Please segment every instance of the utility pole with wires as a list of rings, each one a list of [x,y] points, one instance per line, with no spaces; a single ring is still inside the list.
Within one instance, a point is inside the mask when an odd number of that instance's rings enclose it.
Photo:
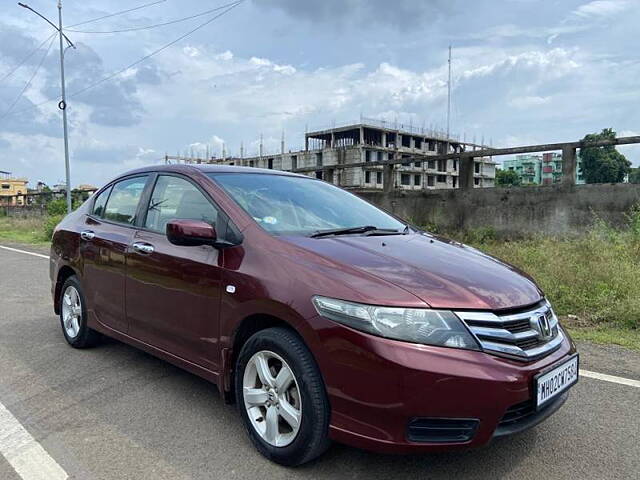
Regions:
[[[452,48],[449,44],[448,67],[448,81],[447,86],[448,84],[447,107],[447,141],[450,137],[450,124],[451,102],[451,56]]]
[[[65,163],[66,185],[67,214],[72,212],[72,201],[69,156],[68,137],[68,127],[66,109],[67,105],[66,100],[64,67],[64,57],[66,48],[73,47],[75,50],[75,46],[62,31],[62,0],[58,0],[57,9],[58,7],[58,26],[57,26],[41,14],[26,4],[18,2],[18,5],[31,11],[43,19],[58,31],[60,51],[61,94],[61,100],[57,106],[62,110],[63,122],[64,147]],[[68,43],[67,47],[64,47],[63,39]]]

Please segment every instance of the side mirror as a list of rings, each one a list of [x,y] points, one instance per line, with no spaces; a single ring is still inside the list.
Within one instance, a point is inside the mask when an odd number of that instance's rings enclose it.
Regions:
[[[166,225],[166,234],[169,241],[173,244],[183,246],[190,246],[211,245],[215,246],[217,242],[217,236],[215,228],[211,225],[201,220],[179,219],[170,220]]]

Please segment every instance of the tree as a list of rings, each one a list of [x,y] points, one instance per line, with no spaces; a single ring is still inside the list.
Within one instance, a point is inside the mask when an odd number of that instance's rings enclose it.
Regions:
[[[625,156],[617,151],[614,145],[594,147],[584,147],[580,149],[580,158],[582,162],[582,170],[586,183],[618,183],[623,181],[626,175],[630,172],[631,162],[628,161]],[[593,142],[605,140],[614,140],[617,133],[610,128],[606,128],[600,133],[588,134],[582,139],[585,144]]]
[[[495,180],[496,186],[520,186],[521,180],[519,176],[516,171],[512,170],[497,170]]]

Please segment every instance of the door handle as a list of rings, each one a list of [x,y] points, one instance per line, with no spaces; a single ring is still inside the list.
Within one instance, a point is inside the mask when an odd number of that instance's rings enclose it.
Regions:
[[[135,242],[137,243],[133,243],[132,247],[136,252],[146,254],[150,254],[154,252],[154,248],[152,245],[145,243],[139,242]]]
[[[81,238],[85,240],[91,240],[95,237],[95,233],[94,232],[89,230],[85,230],[80,233]]]

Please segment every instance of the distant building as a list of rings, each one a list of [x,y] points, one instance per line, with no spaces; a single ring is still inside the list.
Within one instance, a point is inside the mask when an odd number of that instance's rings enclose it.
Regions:
[[[45,191],[49,188],[48,187],[45,182],[39,181],[38,181],[35,189],[30,189],[30,193],[41,193]]]
[[[291,171],[301,168],[328,167],[336,165],[365,164],[354,168],[341,168],[312,171],[304,173],[343,187],[377,189],[383,189],[383,167],[379,165],[366,166],[366,163],[395,159],[411,158],[413,160],[395,166],[393,173],[393,188],[412,190],[454,188],[459,187],[459,163],[458,159],[440,160],[428,160],[432,156],[449,153],[456,153],[483,148],[482,146],[447,137],[440,132],[371,119],[362,119],[361,123],[347,125],[305,133],[305,150],[285,152],[284,141],[281,147],[281,152],[276,154],[265,154],[249,157],[230,157],[218,159],[177,158],[188,163],[212,163]],[[475,158],[474,175],[474,186],[479,187],[493,187],[495,178],[495,162],[489,157]]]
[[[3,205],[24,205],[26,201],[26,195],[28,191],[28,179],[12,177],[10,172],[0,171],[0,197],[8,197],[1,199]]]
[[[562,169],[563,165],[562,155],[558,153],[545,153],[541,154],[529,154],[517,155],[511,159],[504,160],[503,165],[503,170],[511,170],[516,172],[520,178],[522,185],[547,185],[561,182],[563,173]],[[585,184],[582,172],[581,160],[577,158],[576,180],[576,184]]]

